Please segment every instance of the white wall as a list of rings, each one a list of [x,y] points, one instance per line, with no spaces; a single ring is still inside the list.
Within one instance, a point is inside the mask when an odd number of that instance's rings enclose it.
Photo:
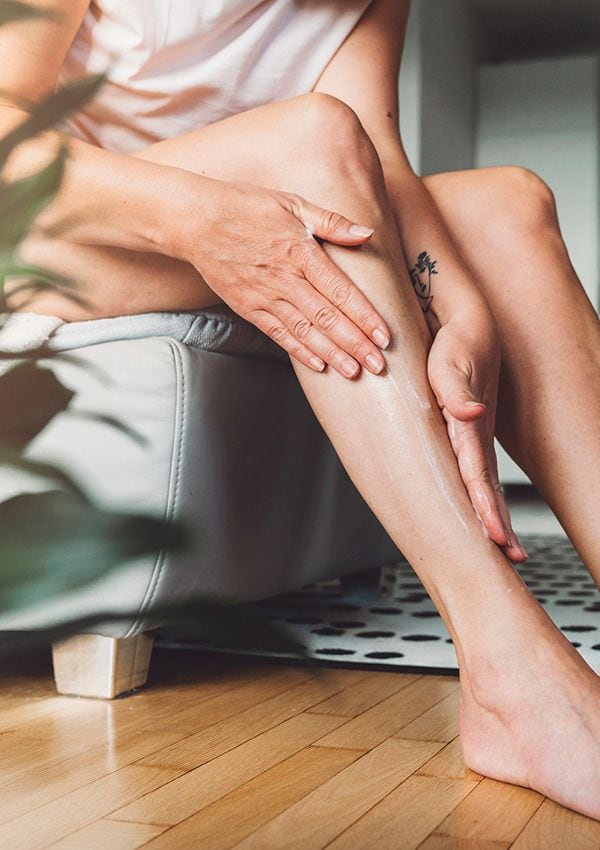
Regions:
[[[400,109],[402,134],[409,159],[418,173],[427,174],[472,167],[474,155],[474,131],[476,107],[477,65],[480,43],[471,11],[465,0],[413,0],[400,79]]]
[[[419,0],[413,0],[405,42],[400,75],[399,94],[400,126],[404,147],[409,160],[416,173],[421,173],[421,136],[422,82],[421,51]]]
[[[595,306],[600,304],[599,242],[600,232],[600,95],[599,90],[600,64],[596,56],[527,61],[483,66],[480,71],[479,100],[479,120],[476,149],[476,166],[519,164],[529,168],[541,176],[554,191],[563,235],[575,268]],[[500,448],[499,453],[500,478],[504,482],[527,482],[527,477]]]
[[[576,270],[596,307],[600,304],[599,242],[600,230],[600,91],[600,64],[596,56],[588,56],[482,66],[480,74],[480,103],[476,158],[476,166],[519,164],[534,170],[549,184],[555,194],[562,232]]]

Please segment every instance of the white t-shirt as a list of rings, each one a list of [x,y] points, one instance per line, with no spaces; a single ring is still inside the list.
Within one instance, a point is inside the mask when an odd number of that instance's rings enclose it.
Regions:
[[[174,137],[253,107],[311,91],[324,68],[368,7],[372,0],[93,0],[68,54],[61,73],[61,83],[90,73],[107,71],[109,79],[94,101],[68,123],[69,129],[80,137],[108,149],[130,152],[159,140]]]

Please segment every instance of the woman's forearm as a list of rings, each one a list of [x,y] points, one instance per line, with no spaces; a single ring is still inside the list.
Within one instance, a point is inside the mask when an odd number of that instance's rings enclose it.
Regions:
[[[35,173],[49,163],[62,143],[67,146],[68,155],[62,183],[52,202],[38,214],[34,223],[43,233],[56,235],[73,242],[114,247],[179,256],[178,222],[185,221],[193,204],[201,221],[204,204],[210,204],[208,190],[215,181],[183,170],[108,151],[58,132],[50,132],[23,144],[12,154],[3,173],[5,180],[16,180]],[[5,108],[0,113],[0,136],[4,134],[26,116],[21,110]]]
[[[475,283],[466,269],[440,214],[424,183],[411,169],[399,143],[380,145],[379,151],[387,187],[410,276],[424,312],[433,331],[452,318],[482,306],[483,299]]]

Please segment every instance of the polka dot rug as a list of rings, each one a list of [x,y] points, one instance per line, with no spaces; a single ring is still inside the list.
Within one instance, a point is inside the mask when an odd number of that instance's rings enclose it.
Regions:
[[[456,655],[447,631],[431,600],[408,563],[401,562],[340,579],[322,582],[259,603],[258,609],[266,620],[285,625],[290,635],[305,648],[310,657],[338,666],[371,666],[383,669],[413,670],[431,672],[451,672],[457,670]],[[529,561],[517,568],[524,581],[557,625],[591,666],[600,673],[600,593],[568,540],[563,535],[520,535],[530,555]],[[266,652],[248,645],[242,652],[226,646],[180,638],[170,631],[161,630],[156,645],[215,652],[225,652],[263,657],[290,658],[285,652]]]

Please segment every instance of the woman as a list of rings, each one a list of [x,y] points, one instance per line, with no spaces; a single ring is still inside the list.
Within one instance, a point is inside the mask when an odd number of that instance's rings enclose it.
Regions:
[[[552,195],[535,174],[514,167],[417,178],[407,162],[398,132],[397,80],[409,0],[126,0],[35,0],[57,16],[7,28],[2,44],[3,89],[34,101],[64,78],[109,67],[109,81],[95,102],[70,125],[71,155],[61,193],[37,219],[38,229],[23,246],[23,257],[80,281],[84,307],[57,291],[13,295],[11,307],[73,320],[151,311],[198,309],[223,301],[287,350],[300,384],[359,490],[414,567],[444,618],[456,647],[461,673],[461,731],[466,763],[487,776],[532,788],[591,817],[600,817],[600,681],[529,593],[509,563],[527,558],[514,533],[498,482],[493,447],[494,431],[552,506],[593,576],[600,581],[600,550],[597,519],[600,495],[600,329],[596,315],[577,280],[560,237]],[[15,156],[10,169],[15,177],[46,161],[58,142],[50,133]],[[7,103],[0,114],[3,129],[22,119],[22,111]],[[533,252],[537,263],[526,279],[519,272]]]

